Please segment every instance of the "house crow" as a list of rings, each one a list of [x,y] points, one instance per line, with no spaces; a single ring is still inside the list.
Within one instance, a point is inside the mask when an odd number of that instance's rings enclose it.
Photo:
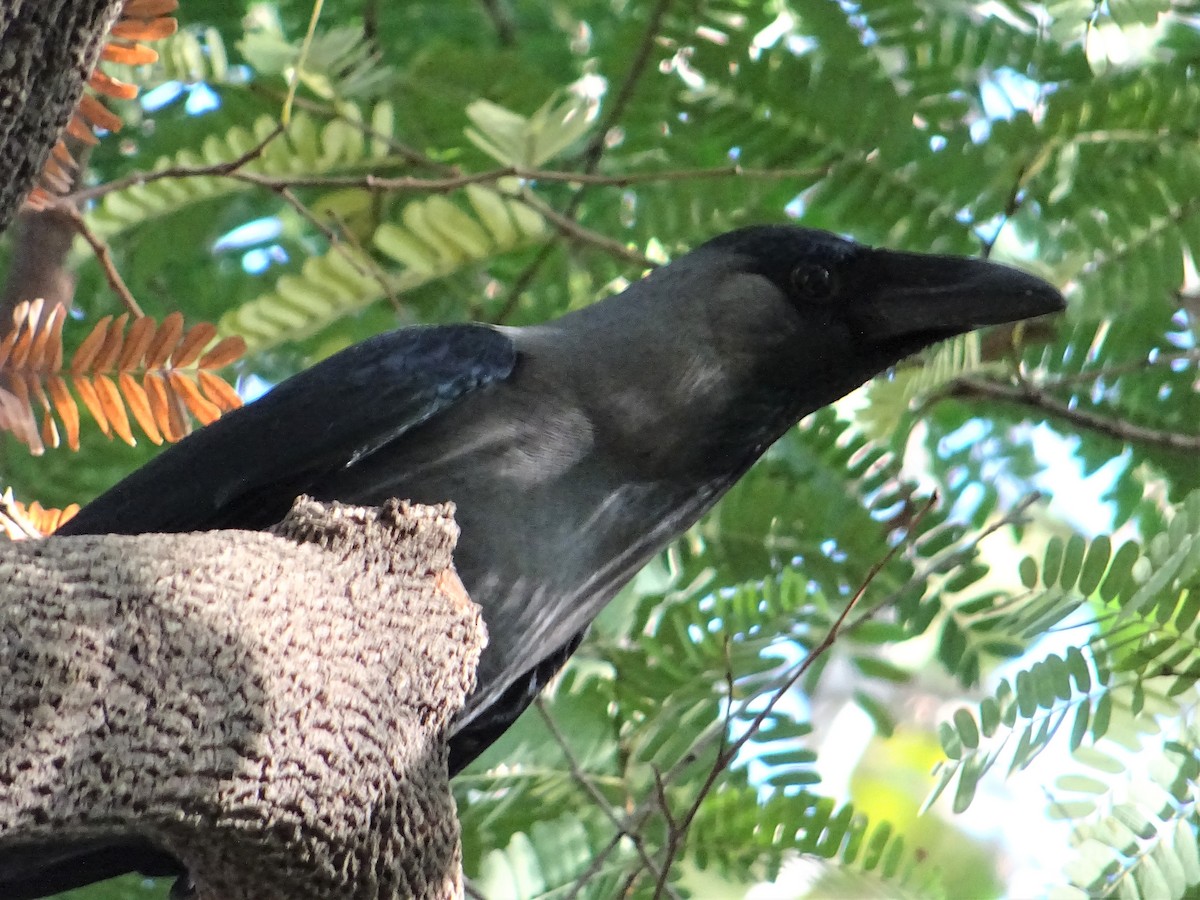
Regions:
[[[451,771],[460,770],[504,731],[563,663],[601,609],[650,557],[699,519],[775,440],[804,416],[836,400],[910,354],[955,334],[1063,309],[1061,294],[1039,278],[983,260],[877,250],[825,232],[788,226],[761,226],[723,234],[602,301],[541,325],[517,328],[464,324],[406,328],[366,340],[319,363],[172,447],[90,504],[60,530],[62,534],[134,533],[265,527],[281,519],[297,494],[372,506],[395,496],[421,502],[455,501],[461,533],[455,562],[469,594],[482,608],[490,635],[473,692],[451,738]],[[136,868],[170,871],[170,861],[141,841],[82,849],[76,862],[90,879]],[[0,859],[0,895],[24,897],[65,866],[66,851],[57,846],[45,858]]]

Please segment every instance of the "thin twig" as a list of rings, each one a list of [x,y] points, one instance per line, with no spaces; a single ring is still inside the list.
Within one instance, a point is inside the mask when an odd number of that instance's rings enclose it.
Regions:
[[[303,97],[296,96],[293,103],[294,108],[305,110],[326,118],[331,121],[340,121],[352,127],[367,138],[384,143],[398,155],[411,164],[434,170],[449,175],[459,173],[459,167],[432,159],[389,134],[375,130],[368,121],[346,115],[337,106]],[[252,93],[263,97],[282,101],[285,95],[277,90],[257,82],[251,82],[247,89]]]
[[[1138,362],[1120,365],[1104,366],[1072,373],[1056,375],[1041,381],[1041,388],[1055,388],[1085,382],[1094,382],[1102,379],[1131,374],[1138,374],[1152,371],[1157,367],[1181,361],[1185,362],[1200,363],[1200,350],[1187,350],[1189,351],[1164,352],[1157,354],[1154,359],[1145,359]]]
[[[702,790],[700,800],[710,791],[720,773],[761,727],[774,708],[822,655],[830,649],[840,633],[847,617],[885,566],[900,552],[907,542],[900,542],[890,549],[868,572],[860,588],[851,599],[822,641],[811,650],[800,663],[785,673],[765,707],[752,719],[746,733],[731,745],[725,746],[728,730],[726,722],[748,713],[751,705],[758,701],[760,694],[745,698],[735,711],[702,731],[689,749],[662,777],[664,785],[671,783],[716,741],[720,744],[718,755]],[[607,845],[594,855],[589,867],[574,884],[566,900],[575,900],[587,884],[602,868],[607,859],[618,847],[624,835],[616,834]],[[658,804],[656,798],[648,798],[628,817],[634,828],[641,829]],[[938,501],[935,493],[913,517],[914,526]],[[688,825],[695,814],[696,806],[687,819]],[[915,528],[909,528],[909,540],[915,532]]]
[[[658,0],[650,16],[627,72],[601,124],[590,141],[584,157],[584,172],[591,173],[595,171],[604,152],[606,136],[610,129],[620,122],[627,106],[632,99],[640,81],[646,71],[653,48],[672,0]]]
[[[229,176],[261,156],[271,142],[283,132],[285,126],[277,125],[274,129],[256,145],[234,159],[207,166],[174,166],[158,170],[138,172],[92,187],[61,196],[55,200],[55,207],[77,206],[108,194],[134,186],[147,184],[166,178],[182,178],[216,176]],[[281,184],[288,187],[292,185]]]
[[[284,126],[290,123],[292,108],[301,76],[309,54],[315,35],[316,28],[322,12],[324,0],[314,0],[306,33],[288,81],[287,94],[281,111],[280,120]]]
[[[590,176],[596,172],[605,149],[605,138],[611,127],[618,122],[644,73],[652,50],[671,0],[659,0],[651,14],[630,66],[613,102],[585,151],[583,173]],[[497,321],[502,323],[509,313],[517,307],[520,295],[536,277],[541,268],[550,257],[551,248],[548,244],[526,267],[516,279],[501,307],[502,314]],[[574,220],[588,186],[580,185],[560,215]]]
[[[497,34],[498,39],[501,45],[509,47],[516,45],[516,28],[511,12],[507,7],[504,0],[480,0],[482,5]]]
[[[385,273],[376,266],[372,266],[370,256],[364,252],[361,257],[356,257],[341,240],[337,232],[328,226],[287,188],[281,188],[274,192],[286,202],[302,217],[325,236],[332,251],[337,253],[363,278],[373,279],[379,284],[384,295],[389,298],[395,308],[399,309],[399,301]]]
[[[243,166],[261,154],[269,139],[235,160],[204,166],[174,166],[162,169],[139,172],[57,198],[55,205],[91,201],[120,190],[169,178],[229,177],[253,185],[276,191],[284,188],[361,189],[378,193],[391,192],[448,193],[473,184],[487,184],[514,177],[529,182],[564,183],[586,186],[627,187],[642,184],[733,178],[773,180],[815,178],[827,173],[830,167],[797,169],[793,168],[750,168],[729,166],[637,172],[618,175],[602,175],[543,169],[527,169],[511,166],[467,174],[458,173],[436,178],[409,176],[386,177],[369,174],[358,176],[269,175],[241,170]],[[277,128],[272,137],[282,130]]]
[[[1041,500],[1043,495],[1038,491],[1031,491],[1019,500],[1012,508],[973,537],[971,541],[964,546],[947,548],[921,568],[915,570],[912,576],[879,604],[863,612],[843,630],[853,632],[882,609],[889,608],[907,591],[910,585],[926,581],[935,575],[944,572],[953,563],[984,540],[1004,527],[1015,524],[1021,520],[1028,509],[1035,503]],[[908,533],[912,534],[912,525]]]
[[[545,704],[543,697],[539,695],[533,702],[552,736],[559,746],[567,762],[572,777],[585,791],[616,829],[629,838],[645,867],[657,877],[659,873],[657,866],[647,853],[639,833],[619,817],[609,801],[600,791],[576,759],[565,736],[561,732]],[[676,900],[681,900],[673,890],[672,895]]]
[[[563,236],[594,246],[623,261],[632,263],[643,268],[655,268],[657,264],[643,254],[627,247],[620,242],[580,225],[576,220],[559,212],[530,194],[526,193],[511,198],[532,208],[552,224]]]
[[[395,311],[399,314],[403,309],[403,305],[388,275],[363,245],[354,232],[343,217],[331,211],[326,210],[338,226],[338,234],[360,254],[360,258],[368,268],[375,280],[380,286],[386,298]]]
[[[1104,435],[1121,442],[1151,445],[1182,452],[1195,452],[1200,450],[1200,435],[1174,432],[1137,425],[1127,420],[1102,416],[1086,410],[1076,408],[1028,384],[1022,387],[976,378],[957,379],[942,396],[962,398],[982,398],[1004,401],[1040,410],[1075,425]]]
[[[898,554],[905,544],[897,543],[872,565],[861,585],[843,609],[824,637],[796,667],[794,671],[772,695],[762,709],[751,721],[745,733],[719,752],[693,803],[680,823],[678,839],[670,840],[662,871],[669,871],[682,840],[704,801],[719,777],[746,744],[751,740],[782,699],[813,665],[815,661],[832,647],[840,634],[845,622],[884,567]],[[935,492],[915,514],[909,534],[915,534],[916,526],[938,501]],[[653,896],[655,900],[662,895],[661,881]]]
[[[78,232],[91,247],[104,273],[109,285],[131,315],[140,319],[144,314],[116,268],[108,246],[99,236],[95,234],[77,208],[71,205],[61,206],[61,211],[68,215]]]

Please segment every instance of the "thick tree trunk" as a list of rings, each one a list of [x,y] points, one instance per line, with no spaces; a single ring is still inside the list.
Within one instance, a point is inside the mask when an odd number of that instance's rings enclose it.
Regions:
[[[123,0],[0,0],[0,232],[6,228],[35,182],[49,154],[80,99],[85,82],[93,70],[109,27],[123,6]]]
[[[452,898],[462,894],[456,814],[447,781],[445,731],[471,688],[484,637],[482,621],[450,566],[456,531],[449,508],[392,503],[379,510],[300,502],[273,534],[232,531],[185,535],[74,537],[0,545],[0,768],[0,860],[54,858],[71,849],[143,838],[185,863],[201,898],[263,900],[310,898]]]

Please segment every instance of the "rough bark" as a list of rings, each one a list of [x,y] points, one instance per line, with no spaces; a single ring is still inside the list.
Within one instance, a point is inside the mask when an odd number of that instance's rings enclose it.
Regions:
[[[446,773],[445,731],[470,689],[484,637],[482,621],[450,566],[456,532],[449,507],[421,507],[395,502],[377,510],[323,505],[301,499],[273,535],[250,532],[61,538],[0,545],[0,764],[0,848],[10,851],[133,835],[146,837],[185,863],[202,898],[273,900],[304,898],[445,898],[462,896],[458,831]]]
[[[80,99],[84,84],[93,70],[109,27],[119,12],[124,0],[0,0],[0,232],[8,226],[42,169],[46,159]]]

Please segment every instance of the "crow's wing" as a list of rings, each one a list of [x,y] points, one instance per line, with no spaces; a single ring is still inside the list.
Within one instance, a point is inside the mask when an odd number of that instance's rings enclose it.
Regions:
[[[511,375],[517,354],[510,338],[484,325],[453,325],[410,328],[383,334],[349,348],[283,382],[259,400],[229,414],[159,455],[88,505],[57,531],[62,534],[177,532],[223,528],[261,529],[281,519],[295,498],[326,473],[354,464],[447,408],[468,393]]]

